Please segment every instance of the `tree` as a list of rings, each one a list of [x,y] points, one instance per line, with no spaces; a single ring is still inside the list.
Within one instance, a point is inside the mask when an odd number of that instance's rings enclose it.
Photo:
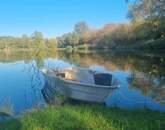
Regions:
[[[84,44],[88,43],[90,35],[90,29],[87,23],[83,22],[80,22],[76,24],[74,28],[74,32],[79,35],[79,44]]]
[[[31,43],[30,45],[31,41],[31,39],[27,36],[29,35],[23,34],[21,39],[22,43],[22,48],[30,48],[31,46],[30,47]]]
[[[148,19],[152,19],[165,17],[165,12],[164,7],[165,9],[165,4],[164,0],[135,0],[132,5],[131,3],[130,6],[128,16],[132,21],[135,21]]]
[[[32,35],[33,42],[36,49],[45,49],[46,45],[45,47],[45,43],[43,35],[41,32],[35,31]]]
[[[69,45],[71,46],[75,46],[75,45],[79,44],[79,35],[77,33],[73,32],[72,33],[68,33],[63,35],[62,37],[58,38],[58,42],[60,45],[61,46],[65,47]]]
[[[47,42],[47,47],[52,50],[57,50],[57,42],[56,38],[50,38],[52,39],[48,39]]]
[[[141,39],[146,38],[154,39],[158,39],[165,36],[165,24],[164,26],[165,18],[165,1],[163,0],[135,0],[131,5],[130,3],[130,7],[129,11],[128,16],[131,20],[131,21],[135,23],[135,25],[139,25],[141,26],[137,26],[135,30],[136,30],[136,31],[137,35],[142,36]],[[137,32],[137,29],[138,30],[140,31]]]
[[[72,45],[73,44],[72,33],[67,33],[65,36],[65,43],[68,45]]]
[[[72,42],[73,46],[80,44],[79,43],[79,39],[80,39],[78,34],[74,32],[72,34]]]
[[[80,22],[76,24],[74,28],[74,32],[75,32],[80,35],[84,35],[83,34],[90,31],[90,29],[87,23],[83,22]]]

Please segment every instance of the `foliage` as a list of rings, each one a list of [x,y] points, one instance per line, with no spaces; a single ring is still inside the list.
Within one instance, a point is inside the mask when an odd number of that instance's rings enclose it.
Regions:
[[[105,50],[103,49],[113,49],[118,48],[121,46],[129,47],[130,49],[130,45],[135,46],[142,46],[142,45],[138,43],[144,43],[145,45],[145,42],[151,41],[156,43],[158,41],[156,40],[162,39],[165,35],[165,27],[163,23],[164,19],[158,20],[160,19],[152,19],[154,20],[138,21],[132,23],[122,24],[111,24],[105,25],[102,29],[94,30],[90,30],[90,31],[80,35],[79,33],[79,35],[74,32],[75,33],[69,33],[59,38],[58,42],[59,42],[60,47],[65,47],[68,45],[69,45],[77,49],[78,49],[80,45],[96,46],[94,47],[98,48]],[[73,34],[76,34],[77,37],[73,37]],[[155,47],[160,49],[162,49],[159,47]],[[150,46],[150,44],[146,44],[149,46]],[[84,50],[85,52],[85,47]],[[152,47],[151,50],[152,52]]]
[[[40,32],[35,31],[32,35],[33,44],[35,45],[35,48],[40,50],[41,49],[45,49],[46,47],[44,42],[44,38],[42,33]]]
[[[66,48],[66,52],[72,52],[73,50],[72,46],[67,46]]]
[[[165,36],[165,24],[164,26],[165,18],[165,9],[164,11],[165,5],[164,0],[135,0],[134,2],[130,4],[130,8],[129,11],[128,16],[135,25],[133,33],[137,34],[137,38],[140,39],[144,39],[142,40],[149,39],[157,39]]]
[[[74,33],[69,33],[65,34],[62,36],[58,38],[58,43],[59,47],[63,47],[61,48],[65,47],[69,45],[70,46],[74,46],[78,44],[79,42],[79,35],[73,32]]]
[[[63,35],[62,36],[57,38],[58,40],[59,47],[63,47],[61,48],[68,46],[68,45],[73,47],[79,45],[77,44],[82,44],[87,43],[89,39],[89,35],[90,29],[88,25],[86,25],[88,24],[84,22],[80,22],[76,24],[74,28],[74,31],[69,33],[67,33]]]
[[[83,44],[89,44],[97,46],[97,48],[104,49],[113,49],[118,48],[122,46],[126,47],[131,45],[135,46],[136,45],[142,46],[142,45],[138,43],[144,43],[144,47],[146,42],[150,41],[157,42],[157,40],[161,39],[165,37],[165,11],[164,9],[165,5],[163,0],[136,0],[132,2],[130,2],[129,7],[130,5],[128,16],[131,21],[130,23],[120,24],[109,24],[105,25],[102,29],[93,30],[84,22],[80,22],[75,25],[74,30],[73,32],[60,37],[60,39],[64,39],[62,43],[59,39],[61,47],[65,47],[68,45],[75,46]],[[76,40],[76,44],[74,44],[73,39],[77,39],[74,37],[72,37],[73,33],[74,33],[78,35],[79,39],[80,40]],[[148,48],[151,44],[147,44]],[[155,47],[159,49],[161,48],[159,47]],[[150,47],[151,51],[154,46],[153,46],[151,49]]]
[[[164,0],[135,0],[131,5],[130,3],[130,7],[129,11],[128,16],[131,20],[136,21],[149,19],[153,19],[157,18],[158,19],[164,17],[165,17],[165,9],[164,11],[165,5]]]
[[[80,22],[76,24],[74,28],[75,33],[82,35],[85,33],[90,31],[90,29],[87,23],[83,22]]]
[[[43,50],[47,49],[56,50],[58,45],[57,46],[57,42],[56,38],[45,39],[42,33],[37,31],[36,31],[30,36],[29,36],[25,34],[22,35],[22,37],[13,37],[9,36],[5,37],[0,37],[0,49],[22,49],[26,50],[27,48],[27,50],[31,49],[38,50]]]
[[[50,38],[52,39],[48,39],[47,38],[46,43],[47,48],[50,48],[52,50],[57,50],[57,42],[56,38]]]
[[[5,49],[12,48],[16,47],[14,48],[22,48],[23,46],[26,47],[21,43],[25,43],[21,41],[23,40],[20,40],[20,38],[13,37],[7,36],[5,37],[0,37],[0,49]]]

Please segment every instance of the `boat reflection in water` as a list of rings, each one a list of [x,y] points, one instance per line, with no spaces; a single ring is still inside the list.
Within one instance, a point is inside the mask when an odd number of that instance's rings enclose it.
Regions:
[[[42,71],[44,75],[45,79],[45,85],[43,89],[42,88],[42,92],[45,98],[48,102],[52,102],[57,94],[63,95],[66,97],[77,100],[91,102],[95,102],[104,103],[107,98],[107,97],[111,96],[112,92],[119,87],[119,85],[118,80],[114,78],[111,74],[105,73],[100,73],[90,70],[83,68],[74,67],[63,70],[43,69]]]

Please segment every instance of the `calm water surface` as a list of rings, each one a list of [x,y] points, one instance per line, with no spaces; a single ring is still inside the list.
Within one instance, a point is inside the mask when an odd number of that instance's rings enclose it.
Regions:
[[[44,84],[44,79],[43,75],[38,70],[43,67],[56,68],[64,68],[72,66],[79,66],[93,69],[102,72],[106,72],[111,73],[120,80],[121,87],[113,92],[112,96],[108,98],[106,102],[107,106],[112,107],[119,107],[125,109],[138,109],[147,108],[161,111],[165,111],[165,58],[161,57],[143,56],[132,56],[123,54],[119,55],[110,54],[106,53],[98,54],[77,54],[55,53],[47,53],[43,52],[36,55],[35,57],[32,53],[26,52],[20,52],[10,53],[0,52],[0,108],[3,108],[5,106],[11,106],[15,114],[22,112],[27,109],[35,107],[44,107],[45,103],[41,90]]]

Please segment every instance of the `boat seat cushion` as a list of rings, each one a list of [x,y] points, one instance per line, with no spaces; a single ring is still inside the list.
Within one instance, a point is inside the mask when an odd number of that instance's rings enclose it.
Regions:
[[[112,75],[107,73],[97,73],[99,74],[94,74],[94,78],[95,84],[99,85],[110,86],[112,85]]]

